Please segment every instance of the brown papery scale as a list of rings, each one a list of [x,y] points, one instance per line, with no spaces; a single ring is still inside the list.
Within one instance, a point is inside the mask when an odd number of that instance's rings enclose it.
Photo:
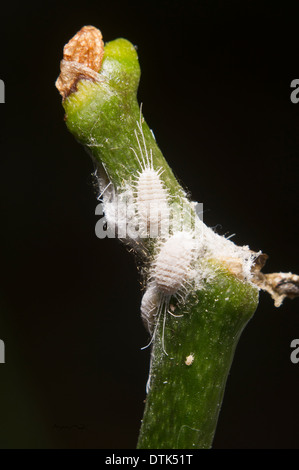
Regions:
[[[104,52],[104,45],[101,31],[92,26],[85,26],[64,46],[63,55],[63,59],[60,64],[60,68],[61,72],[55,84],[57,88],[64,100],[68,95],[75,91],[78,80],[82,79],[86,79],[94,81],[99,81],[98,73],[101,68]]]

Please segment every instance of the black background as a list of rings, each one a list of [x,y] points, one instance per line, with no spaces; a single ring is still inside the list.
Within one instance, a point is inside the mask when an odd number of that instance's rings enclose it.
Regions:
[[[2,10],[1,64],[0,77],[6,84],[6,103],[0,105],[3,121],[1,135],[1,244],[0,337],[6,345],[6,365],[0,365],[0,448],[135,448],[142,415],[149,361],[149,350],[139,350],[149,340],[139,317],[140,291],[134,258],[116,240],[95,238],[96,201],[91,178],[93,167],[87,154],[66,129],[60,97],[54,85],[58,75],[63,46],[83,25],[91,24],[101,29],[105,42],[123,36],[137,46],[142,72],[138,97],[143,103],[144,115],[171,167],[193,199],[204,203],[204,221],[222,234],[236,234],[233,239],[239,245],[247,244],[254,250],[262,250],[270,256],[265,271],[298,272],[298,212],[299,106],[290,102],[290,82],[299,76],[299,49],[298,10],[292,2],[234,1],[93,1],[41,3],[32,5],[15,1]],[[298,405],[299,365],[290,361],[290,342],[299,336],[298,300],[287,300],[278,310],[268,295],[262,293],[258,310],[241,337],[229,377],[213,448],[299,448]]]

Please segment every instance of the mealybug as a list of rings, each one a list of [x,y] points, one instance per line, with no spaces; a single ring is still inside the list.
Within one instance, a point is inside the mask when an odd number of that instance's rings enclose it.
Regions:
[[[189,232],[177,232],[163,243],[154,263],[154,270],[153,275],[156,284],[159,291],[166,296],[170,296],[176,294],[180,289],[184,287],[190,276],[191,271],[190,266],[193,259],[196,246],[196,241]]]
[[[169,228],[169,219],[170,215],[169,200],[169,195],[161,179],[162,169],[154,170],[152,151],[148,152],[145,141],[144,134],[142,128],[141,117],[139,122],[137,122],[137,127],[141,136],[142,143],[140,140],[136,129],[135,134],[137,142],[140,159],[135,149],[131,148],[134,153],[136,158],[139,163],[141,170],[139,171],[135,181],[135,197],[139,227],[140,238],[149,237],[154,238],[168,234]]]
[[[147,288],[143,296],[141,303],[141,317],[145,326],[147,330],[151,333],[153,332],[153,328],[155,324],[158,310],[159,302],[159,294],[154,284],[150,284]]]
[[[187,356],[185,360],[185,364],[188,366],[192,365],[192,364],[194,360],[194,356],[191,352],[191,354]]]
[[[153,341],[161,315],[163,316],[162,335],[162,347],[166,355],[167,353],[164,346],[164,335],[167,313],[175,317],[183,316],[174,314],[175,306],[169,302],[172,295],[182,297],[187,288],[192,272],[192,261],[194,260],[196,247],[196,241],[190,232],[178,232],[158,245],[158,253],[153,261],[152,270],[150,274],[151,281],[142,301],[141,313],[143,320],[147,325],[152,337],[149,344]]]

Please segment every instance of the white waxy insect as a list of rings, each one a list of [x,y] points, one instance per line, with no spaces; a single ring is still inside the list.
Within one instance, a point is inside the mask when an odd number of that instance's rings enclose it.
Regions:
[[[175,305],[169,304],[171,295],[181,297],[183,292],[186,291],[189,280],[193,271],[191,265],[195,255],[196,242],[191,233],[182,231],[175,234],[159,245],[159,251],[153,263],[151,277],[151,281],[142,301],[141,312],[142,317],[149,330],[152,335],[150,343],[146,347],[150,345],[154,339],[161,316],[163,316],[162,335],[162,348],[166,355],[167,355],[164,345],[164,335],[166,322],[166,318],[168,313],[174,317],[179,317],[183,315],[174,315]]]
[[[159,294],[154,284],[150,284],[147,288],[143,296],[141,303],[141,317],[146,328],[150,333],[153,333],[153,329],[155,324],[159,305]]]
[[[194,360],[194,356],[191,352],[191,354],[187,356],[185,360],[185,364],[188,366],[192,365],[192,364]]]
[[[137,184],[137,198],[136,198],[139,222],[139,228],[141,237],[149,236],[154,238],[164,234],[167,229],[169,220],[169,206],[167,200],[167,193],[160,178],[160,174],[152,168],[149,167],[139,173]]]
[[[140,165],[141,170],[138,173],[135,183],[135,197],[138,219],[140,238],[148,237],[155,238],[159,236],[164,236],[169,230],[170,207],[169,206],[169,195],[161,179],[162,169],[155,170],[153,163],[152,150],[148,152],[145,141],[141,120],[136,124],[141,136],[142,143],[140,140],[136,129],[135,136],[137,141],[140,158],[139,158],[135,149],[131,148]]]
[[[159,291],[166,296],[170,296],[175,294],[182,288],[184,288],[186,283],[190,277],[191,271],[191,264],[194,258],[196,243],[190,232],[177,232],[163,243],[154,263],[154,270],[153,275],[156,284]]]

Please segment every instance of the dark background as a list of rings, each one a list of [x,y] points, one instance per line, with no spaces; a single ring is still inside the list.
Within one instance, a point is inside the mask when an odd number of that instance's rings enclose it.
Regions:
[[[1,127],[1,246],[0,335],[6,346],[6,365],[0,365],[0,448],[135,448],[142,415],[149,361],[149,350],[140,350],[149,339],[139,317],[140,291],[134,259],[117,240],[98,240],[94,234],[96,201],[91,178],[93,167],[85,151],[68,132],[64,122],[60,96],[54,85],[58,75],[63,46],[83,25],[90,24],[100,28],[106,42],[122,36],[137,45],[142,72],[139,94],[145,117],[170,165],[193,199],[204,203],[204,221],[222,234],[236,234],[232,240],[270,255],[265,271],[299,272],[298,260],[299,106],[290,102],[291,81],[299,77],[298,10],[291,2],[233,1],[159,1],[127,2],[87,1],[83,2],[42,2],[32,5],[15,1],[2,12],[1,64],[0,75],[6,86],[6,103],[0,106],[4,121]],[[299,336],[298,300],[288,300],[277,310],[268,294],[261,293],[258,310],[241,337],[229,377],[213,448],[299,448],[299,438],[299,365],[290,362],[290,342]]]

